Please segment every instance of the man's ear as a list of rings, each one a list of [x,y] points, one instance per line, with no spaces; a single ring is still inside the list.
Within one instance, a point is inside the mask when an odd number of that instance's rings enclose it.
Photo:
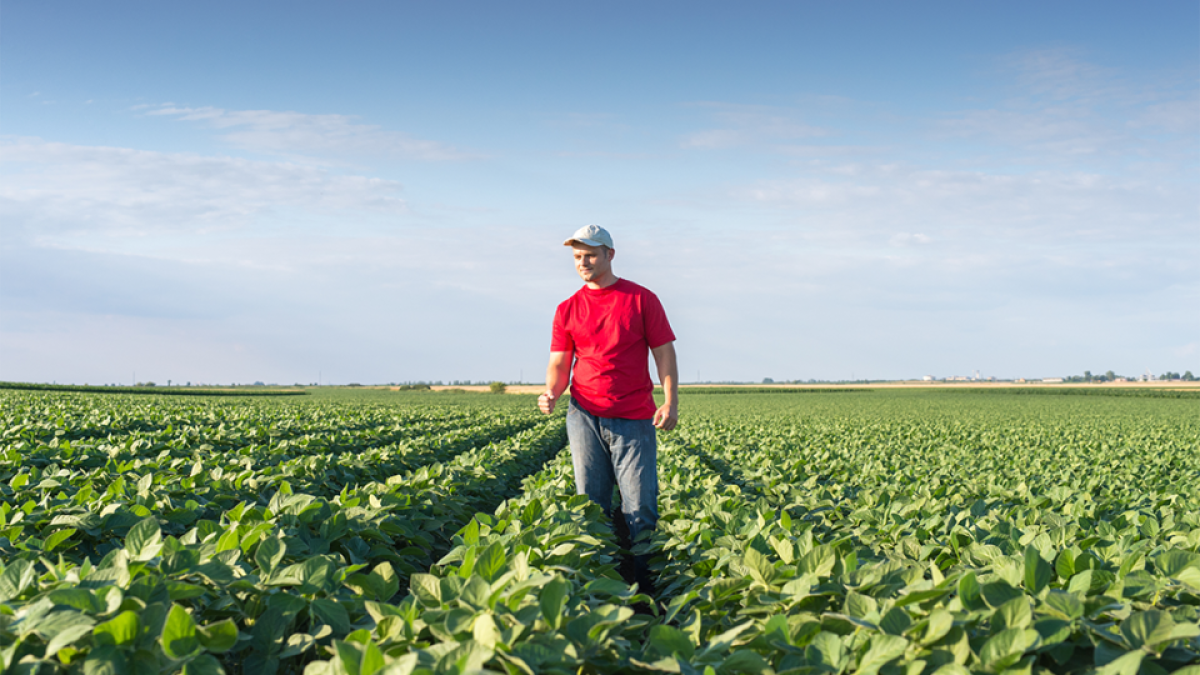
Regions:
[[[611,248],[607,248],[607,256],[608,260],[612,260],[615,256],[615,249]]]

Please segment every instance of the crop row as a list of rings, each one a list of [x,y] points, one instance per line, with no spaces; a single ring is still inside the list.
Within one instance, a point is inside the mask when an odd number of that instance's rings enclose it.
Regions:
[[[1157,442],[1162,454],[1136,456],[1128,448],[1109,447],[1097,457],[1090,446],[1064,445],[1052,462],[1011,439],[984,449],[975,433],[946,426],[873,429],[859,422],[827,428],[725,425],[712,419],[692,423],[663,456],[664,515],[655,541],[672,605],[667,619],[703,627],[680,655],[682,664],[709,635],[741,629],[742,660],[779,671],[874,672],[886,664],[912,672],[1086,671],[1099,665],[1150,673],[1172,671],[1200,659],[1200,538],[1194,445]]]
[[[0,510],[4,564],[0,578],[0,663],[6,668],[109,672],[275,672],[283,660],[308,655],[317,642],[347,636],[364,603],[390,600],[411,573],[424,570],[451,546],[450,536],[480,510],[490,510],[564,445],[564,428],[559,418],[519,432],[527,423],[509,418],[505,424],[483,426],[453,442],[427,440],[357,453],[299,455],[271,464],[259,455],[283,456],[280,445],[248,445],[233,453],[156,447],[151,443],[109,444],[104,452],[86,443],[60,444],[58,457],[46,450],[44,465],[19,464],[18,450],[9,445],[4,454],[12,464]],[[408,462],[428,463],[408,471]]]
[[[635,615],[629,604],[650,599],[638,594],[616,574],[618,552],[611,527],[601,509],[585,497],[574,495],[569,452],[564,451],[544,470],[526,480],[522,495],[501,505],[493,515],[480,514],[454,538],[456,546],[426,574],[413,575],[408,596],[395,605],[371,605],[375,624],[327,647],[330,658],[309,664],[305,675],[339,675],[343,673],[460,673],[477,672],[544,673],[619,672],[631,664],[628,656],[652,618]]]

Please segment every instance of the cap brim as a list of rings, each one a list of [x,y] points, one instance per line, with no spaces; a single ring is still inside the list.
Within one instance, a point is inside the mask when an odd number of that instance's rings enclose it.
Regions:
[[[576,238],[572,238],[564,241],[564,246],[570,246],[575,243],[580,243],[589,246],[598,247],[606,245],[601,242],[589,239]]]

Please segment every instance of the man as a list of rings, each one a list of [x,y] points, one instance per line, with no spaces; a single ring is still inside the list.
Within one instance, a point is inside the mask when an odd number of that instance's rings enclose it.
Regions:
[[[657,524],[656,429],[674,430],[678,419],[678,375],[673,333],[659,299],[647,289],[613,274],[614,247],[610,233],[594,224],[579,229],[564,245],[572,247],[576,270],[586,285],[557,307],[553,324],[551,354],[547,371],[547,389],[539,398],[539,409],[548,415],[570,382],[571,396],[567,414],[567,431],[572,454],[578,494],[586,494],[611,514],[613,485],[620,489],[622,511],[632,541]],[[666,399],[662,406],[655,406],[647,356],[648,351],[654,358]],[[635,578],[644,591],[650,589],[646,556],[635,556]]]

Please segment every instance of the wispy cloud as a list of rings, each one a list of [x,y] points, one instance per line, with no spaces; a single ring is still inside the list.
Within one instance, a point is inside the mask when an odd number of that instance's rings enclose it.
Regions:
[[[109,237],[136,237],[166,233],[200,233],[245,228],[262,217],[311,213],[370,214],[393,218],[407,213],[399,182],[371,177],[335,174],[320,168],[289,163],[154,152],[113,147],[83,146],[21,138],[4,140],[0,146],[0,170],[5,179],[0,184],[0,216],[6,236],[48,240],[85,234]]]
[[[1193,97],[1188,99],[1172,101],[1147,106],[1142,113],[1129,122],[1130,126],[1137,128],[1145,128],[1164,131],[1177,134],[1188,134],[1194,138],[1200,134],[1200,99]]]
[[[221,138],[232,145],[243,149],[288,157],[349,158],[389,157],[435,161],[474,159],[481,156],[440,142],[415,138],[407,134],[360,122],[353,116],[334,114],[309,114],[287,111],[253,110],[228,110],[212,107],[182,107],[167,104],[142,109],[146,115],[171,117],[181,121],[198,122],[222,131]]]
[[[1135,80],[1132,76],[1086,61],[1073,49],[1025,50],[999,59],[997,73],[1002,89],[1008,92],[989,107],[962,110],[945,115],[936,123],[936,137],[954,142],[969,141],[991,145],[1014,162],[1068,163],[1077,161],[1122,160],[1137,156],[1172,156],[1175,161],[1194,154],[1200,122],[1200,101],[1196,99],[1194,83],[1180,83],[1165,75]],[[1163,133],[1175,136],[1167,140],[1160,137]]]
[[[701,103],[693,105],[712,111],[712,115],[721,127],[693,132],[682,139],[680,145],[685,148],[710,149],[721,149],[752,145],[771,144],[830,135],[830,130],[805,123],[796,111],[776,107],[719,103]]]
[[[941,130],[947,137],[965,139],[979,139],[1002,144],[1014,152],[1037,150],[1045,154],[1063,158],[1091,156],[1114,150],[1116,146],[1126,143],[1130,138],[1118,125],[1108,124],[1098,119],[1088,110],[1082,108],[1056,107],[1033,111],[992,109],[965,111],[941,124]]]
[[[1053,101],[1073,101],[1093,103],[1127,97],[1130,91],[1118,72],[1087,61],[1078,50],[1069,48],[1051,48],[1023,50],[1006,55],[997,60],[1001,70],[1012,78],[1019,95],[1044,97]]]
[[[819,166],[796,178],[764,181],[734,190],[732,195],[745,201],[801,214],[811,237],[863,245],[887,239],[890,243],[927,243],[914,234],[895,240],[895,232],[917,233],[940,245],[980,245],[1015,258],[1029,255],[1030,249],[1069,245],[1072,256],[1132,256],[1131,249],[1113,246],[1122,242],[1135,248],[1172,242],[1195,251],[1200,245],[1195,237],[1194,190],[1143,181],[1082,172],[1047,172],[1016,174],[926,169],[902,163]]]

